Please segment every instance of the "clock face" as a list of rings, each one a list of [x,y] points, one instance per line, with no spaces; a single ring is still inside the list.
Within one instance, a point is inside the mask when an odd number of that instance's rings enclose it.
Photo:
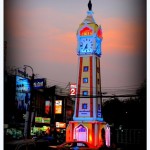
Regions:
[[[79,42],[80,46],[79,44],[80,49],[80,53],[92,53],[93,51],[93,40],[90,38],[83,38],[81,39],[80,40],[80,44]]]

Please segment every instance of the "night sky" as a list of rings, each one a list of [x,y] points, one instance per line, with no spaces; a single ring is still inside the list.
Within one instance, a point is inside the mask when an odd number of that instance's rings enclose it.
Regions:
[[[77,45],[76,33],[80,23],[86,18],[88,9],[87,4],[88,4],[88,0],[45,0],[26,0],[22,1],[18,0],[5,0],[4,5],[4,40],[7,41],[7,68],[19,67],[23,70],[23,65],[27,65],[32,66],[35,74],[40,74],[36,77],[42,77],[47,78],[47,84],[51,86],[54,85],[58,85],[65,88],[69,82],[77,83],[77,65],[78,57],[76,53]],[[92,9],[94,13],[94,18],[97,24],[102,26],[103,36],[101,63],[101,69],[102,91],[112,94],[133,93],[141,84],[144,80],[146,75],[146,5],[144,0],[92,0]],[[26,71],[31,75],[31,70],[29,69]]]

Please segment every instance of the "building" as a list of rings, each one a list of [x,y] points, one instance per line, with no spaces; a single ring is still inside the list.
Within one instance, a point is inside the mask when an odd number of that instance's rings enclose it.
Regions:
[[[52,130],[55,128],[59,128],[57,127],[56,126],[56,122],[59,122],[67,124],[72,120],[73,116],[74,106],[74,102],[72,98],[70,98],[69,94],[69,90],[67,89],[65,89],[56,85],[45,89],[45,97],[46,101],[48,101],[50,102],[49,115],[51,119],[51,124]],[[63,128],[66,129],[66,128],[67,127]]]

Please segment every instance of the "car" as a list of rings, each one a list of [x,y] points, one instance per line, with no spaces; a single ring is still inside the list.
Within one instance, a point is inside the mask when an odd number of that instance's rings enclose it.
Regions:
[[[98,150],[98,148],[97,147],[92,145],[87,142],[83,141],[72,141],[68,142],[64,142],[63,144],[56,146],[49,146],[49,150],[57,149],[58,150]]]

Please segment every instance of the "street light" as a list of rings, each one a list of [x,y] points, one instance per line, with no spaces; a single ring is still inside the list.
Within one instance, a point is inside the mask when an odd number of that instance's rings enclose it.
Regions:
[[[29,68],[32,70],[32,77],[34,74],[34,72],[32,67],[27,65],[24,65],[25,68],[24,69],[25,73],[26,71],[27,66]]]
[[[31,69],[32,71],[32,76],[30,81],[31,87],[30,103],[29,107],[26,113],[26,118],[25,125],[24,134],[25,138],[30,138],[31,124],[31,118],[32,108],[33,94],[33,90],[34,76],[34,72],[32,67],[27,65],[24,65],[25,68],[24,69],[26,73],[26,69],[27,67]]]

